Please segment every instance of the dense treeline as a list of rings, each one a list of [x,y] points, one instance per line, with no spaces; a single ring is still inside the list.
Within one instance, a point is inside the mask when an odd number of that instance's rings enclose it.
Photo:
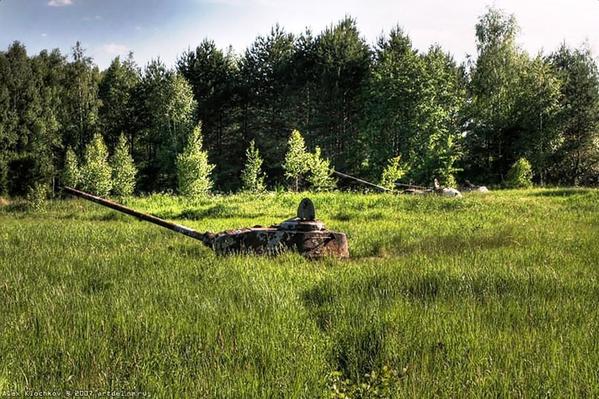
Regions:
[[[137,168],[137,190],[144,192],[174,190],[177,186],[177,159],[200,122],[204,148],[208,153],[216,188],[225,191],[239,189],[248,147],[253,143],[264,160],[262,165],[269,186],[286,183],[283,166],[289,135],[295,128],[302,132],[309,150],[319,148],[337,170],[376,180],[390,160],[400,161],[404,180],[428,185],[434,176],[449,184],[462,179],[489,184],[503,182],[511,165],[521,157],[530,160],[535,181],[540,184],[588,185],[599,184],[599,71],[588,48],[573,49],[563,45],[551,54],[529,55],[516,45],[518,27],[513,17],[491,8],[476,24],[477,56],[460,65],[438,45],[423,53],[414,48],[407,34],[397,27],[371,47],[361,36],[353,19],[347,18],[317,34],[292,35],[276,25],[268,35],[261,36],[241,55],[218,49],[211,40],[204,40],[196,49],[185,52],[171,70],[157,58],[141,69],[132,58],[116,58],[106,71],[100,71],[77,43],[70,58],[55,50],[28,57],[25,47],[17,41],[0,54],[0,194],[23,195],[34,184],[58,185],[64,168],[67,149],[72,148],[78,159],[83,159],[85,147],[97,133],[101,134],[111,154],[124,133]]]

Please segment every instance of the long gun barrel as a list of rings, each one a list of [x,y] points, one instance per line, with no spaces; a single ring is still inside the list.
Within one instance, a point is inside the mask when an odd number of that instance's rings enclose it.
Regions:
[[[377,189],[384,192],[391,192],[393,191],[385,187],[375,184],[372,183],[362,179],[333,170],[332,172],[337,175],[341,177],[356,181],[360,183]]]
[[[198,240],[211,248],[214,237],[213,233],[200,233],[190,228],[161,219],[152,215],[142,213],[112,201],[84,192],[75,189],[70,187],[63,187],[64,191],[72,195],[83,198],[126,214],[133,216],[137,218],[185,235]]]
[[[346,234],[327,230],[322,222],[315,219],[314,204],[308,199],[302,200],[298,209],[297,217],[286,220],[279,224],[267,227],[257,226],[250,228],[240,228],[217,233],[200,233],[187,227],[166,221],[157,217],[139,212],[112,201],[69,187],[64,187],[64,192],[96,203],[185,235],[200,241],[218,254],[276,254],[289,250],[297,252],[310,259],[317,259],[328,255],[340,258],[349,258],[349,250]]]

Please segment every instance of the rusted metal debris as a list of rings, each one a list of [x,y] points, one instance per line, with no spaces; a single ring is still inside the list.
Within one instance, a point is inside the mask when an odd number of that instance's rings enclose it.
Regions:
[[[201,233],[185,226],[169,222],[152,215],[142,213],[112,201],[69,187],[64,187],[65,192],[91,201],[182,234],[200,241],[218,254],[264,254],[275,255],[292,250],[310,259],[317,259],[327,256],[342,258],[349,258],[349,253],[347,237],[344,233],[327,230],[322,222],[316,219],[313,202],[306,198],[301,201],[296,217],[285,221],[280,224],[267,227],[257,226],[250,228],[242,228],[216,233],[209,232]]]

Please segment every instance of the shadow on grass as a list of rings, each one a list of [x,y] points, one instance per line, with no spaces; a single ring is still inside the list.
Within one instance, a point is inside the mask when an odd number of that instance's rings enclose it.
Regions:
[[[370,243],[366,251],[359,255],[354,257],[354,259],[361,259],[371,257],[406,256],[412,256],[416,254],[424,255],[432,257],[441,256],[457,256],[472,252],[492,250],[511,246],[522,243],[516,240],[513,233],[510,229],[505,229],[500,231],[485,234],[481,233],[471,237],[456,234],[451,235],[424,237],[415,242],[406,242],[402,235],[381,236],[380,239]]]
[[[112,282],[109,280],[101,277],[92,277],[88,279],[88,280],[84,285],[82,289],[83,292],[89,295],[93,294],[97,294],[110,289],[112,286]]]

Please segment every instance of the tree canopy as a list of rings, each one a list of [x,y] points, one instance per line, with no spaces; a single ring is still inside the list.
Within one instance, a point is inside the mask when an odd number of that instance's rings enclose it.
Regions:
[[[575,49],[564,44],[551,53],[529,54],[518,46],[518,25],[515,17],[492,7],[475,23],[477,53],[460,65],[450,53],[436,44],[425,50],[415,49],[408,34],[397,26],[371,46],[361,35],[355,20],[349,16],[319,32],[290,33],[278,25],[256,39],[243,53],[218,48],[209,38],[182,54],[172,69],[156,58],[140,69],[131,54],[124,59],[116,57],[107,69],[101,72],[78,42],[68,57],[55,50],[28,55],[25,46],[17,41],[0,53],[0,195],[24,195],[40,183],[50,189],[63,179],[73,181],[77,159],[85,171],[85,147],[99,136],[112,154],[124,133],[135,168],[137,192],[175,191],[180,185],[181,171],[176,161],[196,135],[193,128],[202,122],[204,169],[210,164],[211,185],[218,191],[235,191],[243,186],[245,152],[252,141],[259,150],[266,185],[273,187],[290,182],[298,190],[306,180],[310,166],[330,164],[320,170],[334,169],[377,181],[391,160],[401,157],[402,180],[428,186],[435,177],[449,186],[465,179],[482,184],[505,184],[511,167],[521,158],[529,162],[534,184],[599,185],[599,67],[587,45]],[[301,131],[302,142],[287,143],[293,131]],[[318,152],[318,162],[309,155]],[[288,143],[295,147],[290,155]]]

